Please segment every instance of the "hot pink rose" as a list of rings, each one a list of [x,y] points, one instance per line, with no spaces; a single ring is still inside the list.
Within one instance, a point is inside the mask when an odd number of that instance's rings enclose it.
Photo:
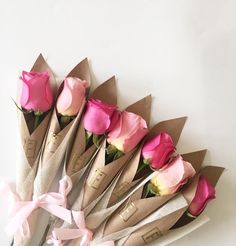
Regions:
[[[215,189],[204,176],[200,176],[195,196],[190,205],[188,211],[192,216],[198,216],[204,209],[209,201],[215,198]]]
[[[112,130],[117,121],[118,121],[120,113],[118,111],[116,106],[105,103],[100,100],[96,99],[90,99],[87,104],[86,113],[85,111],[84,118],[84,127],[86,130],[95,134],[101,135],[106,133]]]
[[[148,132],[148,128],[145,120],[141,117],[140,116],[130,112],[122,111],[121,115],[119,120],[114,127],[114,128],[108,135],[108,140],[107,138],[108,143],[114,146],[119,150],[125,153],[130,151],[135,148],[135,147],[140,141]]]
[[[145,162],[150,164],[154,169],[161,169],[164,165],[168,163],[170,156],[174,153],[175,149],[173,142],[171,138],[167,133],[163,132],[162,132],[145,143],[142,149],[142,155]]]
[[[49,84],[49,74],[46,72],[29,72],[23,71],[21,76],[20,78],[23,82],[22,90],[20,99],[21,107],[27,110],[32,110],[35,112],[45,112],[49,110],[52,106],[53,102],[53,94]]]
[[[73,116],[77,115],[85,99],[86,89],[88,85],[88,84],[85,80],[81,80],[78,78],[73,77],[69,77],[64,80],[64,86],[57,100],[56,108],[58,113],[64,116]]]
[[[163,195],[172,194],[176,192],[185,184],[186,184],[189,179],[195,175],[195,171],[191,164],[190,163],[183,160],[181,156],[177,156],[168,166],[160,171],[159,171],[157,175],[151,179],[151,185],[154,192],[160,195]]]

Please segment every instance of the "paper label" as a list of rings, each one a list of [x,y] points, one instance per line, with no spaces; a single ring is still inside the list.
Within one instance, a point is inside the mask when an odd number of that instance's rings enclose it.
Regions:
[[[37,142],[36,140],[28,139],[24,139],[24,147],[25,153],[27,158],[34,158],[35,154],[35,153]]]
[[[129,220],[130,217],[134,215],[137,210],[138,210],[133,202],[129,203],[124,207],[119,214],[119,215],[125,222]]]
[[[60,138],[60,136],[54,133],[53,133],[48,143],[48,148],[51,153],[54,153],[56,150],[58,146],[58,142]]]
[[[83,167],[84,162],[86,161],[86,157],[82,155],[80,155],[77,153],[73,153],[71,161],[72,163],[73,168],[73,172],[77,172],[82,165]]]
[[[91,178],[89,182],[88,183],[89,186],[95,189],[98,189],[100,186],[104,179],[107,175],[99,169],[97,168],[94,172],[94,173]]]
[[[148,244],[162,236],[162,234],[160,230],[156,227],[152,229],[141,236],[145,244]]]
[[[119,186],[114,189],[113,194],[115,196],[118,198],[122,196],[130,187],[130,183],[129,182],[125,182],[119,185]]]

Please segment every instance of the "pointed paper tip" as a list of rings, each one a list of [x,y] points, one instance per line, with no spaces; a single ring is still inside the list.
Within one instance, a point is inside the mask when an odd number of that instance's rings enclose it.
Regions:
[[[200,172],[200,174],[201,174],[206,177],[209,182],[215,187],[218,182],[218,181],[225,169],[224,167],[218,166],[207,166],[203,168]]]

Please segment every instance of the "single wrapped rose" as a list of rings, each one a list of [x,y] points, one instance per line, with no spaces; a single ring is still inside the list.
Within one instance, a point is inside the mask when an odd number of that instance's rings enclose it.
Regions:
[[[86,93],[86,89],[88,85],[87,81],[74,77],[67,77],[64,81],[64,85],[62,90],[57,100],[56,107],[57,111],[60,115],[68,117],[72,117],[77,115],[82,105],[85,98]]]
[[[113,129],[116,123],[119,119],[120,113],[117,109],[117,106],[105,103],[100,100],[96,99],[90,99],[87,103],[86,111],[84,115],[84,127],[87,131],[92,133],[94,134],[101,135],[107,133]]]
[[[199,179],[196,191],[194,198],[191,203],[188,210],[188,214],[189,214],[194,217],[195,217],[202,213],[202,212],[210,200],[214,199],[215,197],[215,189],[213,185],[212,185],[202,174]]]
[[[48,72],[29,72],[23,71],[21,77],[19,78],[23,81],[21,96],[20,101],[21,107],[29,111],[39,112],[42,113],[47,111],[52,107],[53,101],[53,94],[49,84],[49,76]]]
[[[157,170],[160,169],[165,166],[168,162],[172,154],[174,153],[175,149],[172,139],[167,133],[163,132],[162,132],[146,142],[143,146],[142,149],[142,153],[143,161],[145,164],[149,164],[152,168]]]
[[[178,191],[183,185],[187,183],[189,179],[195,175],[195,171],[191,164],[188,162],[184,161],[180,155],[179,155],[170,163],[165,168],[158,172],[156,176],[152,178],[150,182],[150,186],[152,193],[159,195],[165,195],[172,194]]]
[[[108,137],[107,142],[123,153],[127,153],[128,152],[135,148],[136,146],[144,136],[148,133],[148,129],[146,121],[143,118],[136,114],[130,112],[124,111],[123,111],[118,121],[114,127],[114,128],[108,135]]]

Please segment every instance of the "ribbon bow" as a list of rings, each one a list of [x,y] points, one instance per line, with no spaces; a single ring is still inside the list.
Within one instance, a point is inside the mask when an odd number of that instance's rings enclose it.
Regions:
[[[72,211],[72,215],[76,225],[79,228],[77,229],[59,228],[55,228],[52,233],[52,235],[47,241],[48,244],[52,244],[55,246],[63,246],[62,240],[71,240],[79,238],[82,238],[80,242],[80,246],[89,246],[92,239],[93,235],[92,231],[87,228],[85,223],[84,212],[82,211]],[[115,245],[113,241],[109,241],[98,244],[96,245],[98,246],[113,246]]]
[[[31,201],[22,201],[17,193],[13,191],[9,184],[4,183],[1,188],[1,193],[7,196],[11,201],[10,220],[6,228],[6,232],[8,235],[12,235],[16,233],[19,228],[22,236],[26,237],[30,235],[29,225],[27,220],[31,213],[38,208],[42,208],[57,217],[71,224],[72,220],[71,215],[71,211],[65,208],[66,206],[66,197],[71,189],[72,185],[71,179],[66,175],[59,183],[59,192],[54,192],[46,193],[36,198]]]

